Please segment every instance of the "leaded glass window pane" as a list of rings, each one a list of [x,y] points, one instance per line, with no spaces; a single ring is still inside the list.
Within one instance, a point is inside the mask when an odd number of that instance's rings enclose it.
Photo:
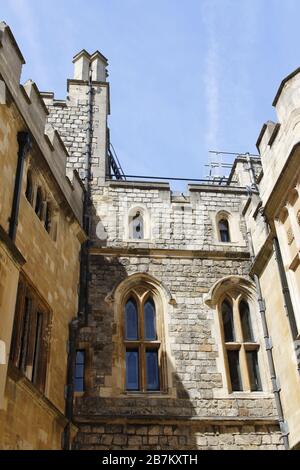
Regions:
[[[243,300],[240,303],[239,307],[241,322],[243,337],[244,342],[251,342],[254,340],[252,328],[251,324],[250,313],[248,303]]]
[[[231,384],[232,391],[242,391],[242,384],[240,371],[239,356],[239,351],[233,350],[227,350],[228,362],[229,370],[230,374]]]
[[[219,226],[220,238],[222,242],[230,242],[229,227],[228,221],[225,219],[223,219],[219,221]]]
[[[84,379],[85,359],[85,351],[83,350],[77,350],[76,352],[75,367],[75,373],[74,388],[76,392],[83,392],[84,390]]]
[[[148,299],[144,306],[144,321],[145,335],[145,339],[150,340],[156,340],[156,322],[155,307],[154,303],[152,299]]]
[[[159,390],[159,379],[158,358],[158,351],[156,350],[149,350],[147,351],[146,352],[146,372],[147,390]]]
[[[126,353],[126,389],[129,390],[139,390],[139,354],[137,350],[127,350]]]
[[[260,376],[258,364],[257,351],[246,351],[247,362],[249,375],[251,390],[252,391],[261,391],[262,389],[261,381]]]
[[[231,342],[235,341],[235,336],[233,320],[233,313],[231,304],[226,300],[222,303],[222,318],[223,322],[224,336],[225,342]]]
[[[125,339],[128,340],[137,340],[138,338],[138,316],[136,303],[133,299],[129,299],[126,304],[125,307]]]

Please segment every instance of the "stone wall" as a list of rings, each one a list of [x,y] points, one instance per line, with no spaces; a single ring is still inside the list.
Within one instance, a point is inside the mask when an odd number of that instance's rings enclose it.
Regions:
[[[74,449],[89,450],[190,450],[278,450],[282,449],[281,437],[276,426],[255,424],[241,425],[211,425],[207,424],[166,422],[150,423],[145,422],[141,424],[114,424],[82,425],[74,444]]]

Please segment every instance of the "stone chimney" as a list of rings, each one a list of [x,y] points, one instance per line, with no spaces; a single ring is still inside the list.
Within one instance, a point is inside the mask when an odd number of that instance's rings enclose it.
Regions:
[[[108,62],[106,58],[98,51],[97,51],[92,54],[91,58],[92,78],[93,81],[98,81],[105,82],[108,75],[106,68],[108,66]]]
[[[92,73],[92,80],[94,81],[105,82],[108,74],[106,69],[108,62],[106,58],[98,51],[96,51],[91,55],[84,49],[75,55],[73,59],[74,67],[74,79],[76,80],[89,81],[89,72],[90,66]]]

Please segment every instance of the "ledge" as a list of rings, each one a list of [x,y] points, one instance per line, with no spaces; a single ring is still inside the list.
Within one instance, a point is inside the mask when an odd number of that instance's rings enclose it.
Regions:
[[[15,262],[21,266],[25,264],[26,260],[21,253],[14,243],[12,241],[2,226],[0,224],[0,240],[5,246],[9,252],[9,253]]]
[[[8,377],[15,383],[32,397],[32,401],[37,405],[39,405],[47,412],[53,417],[59,420],[60,425],[64,427],[68,422],[66,417],[54,404],[33,385],[12,363],[9,363],[8,370]]]
[[[247,251],[224,251],[206,250],[172,249],[127,247],[90,247],[89,254],[97,256],[102,255],[117,256],[146,256],[162,258],[166,256],[177,258],[188,258],[195,259],[193,258],[204,259],[210,258],[223,259],[241,259],[246,260],[250,259],[250,253]]]
[[[104,423],[113,423],[124,424],[129,423],[131,424],[143,422],[148,424],[161,423],[175,424],[179,421],[181,424],[193,422],[195,424],[225,426],[239,426],[252,424],[263,425],[279,425],[278,419],[274,417],[257,418],[253,417],[228,417],[222,416],[210,417],[188,416],[178,416],[174,417],[167,415],[146,415],[124,416],[114,417],[116,416],[94,415],[77,415],[74,412],[74,423],[77,424]]]
[[[248,195],[249,193],[245,187],[233,186],[225,186],[212,184],[204,185],[193,184],[189,184],[188,186],[188,190],[190,191],[207,192],[219,192],[228,193],[239,194]]]
[[[274,234],[270,233],[263,244],[255,258],[252,265],[250,269],[250,276],[254,275],[252,274],[260,275],[266,264],[270,258],[272,254],[273,250],[273,238]]]
[[[107,180],[107,183],[108,181],[110,187],[122,187],[149,189],[157,189],[166,190],[170,191],[170,187],[169,183],[165,183],[152,181],[136,181],[132,180],[132,181],[117,180],[115,181]]]

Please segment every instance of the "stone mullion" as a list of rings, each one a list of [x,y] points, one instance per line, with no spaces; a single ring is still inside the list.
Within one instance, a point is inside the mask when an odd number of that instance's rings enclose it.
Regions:
[[[141,391],[146,391],[146,361],[145,354],[144,331],[144,315],[143,308],[144,310],[143,302],[139,301],[137,306],[138,310],[139,326],[139,337],[140,341],[139,354],[139,365],[140,381],[140,385]]]
[[[239,303],[241,299],[241,294],[239,296],[233,299],[233,315],[235,328],[236,338],[237,343],[241,344],[239,351],[239,360],[241,377],[242,383],[242,387],[243,391],[250,391],[250,384],[248,372],[247,363],[246,353],[243,342],[243,338],[241,322],[239,308]]]

